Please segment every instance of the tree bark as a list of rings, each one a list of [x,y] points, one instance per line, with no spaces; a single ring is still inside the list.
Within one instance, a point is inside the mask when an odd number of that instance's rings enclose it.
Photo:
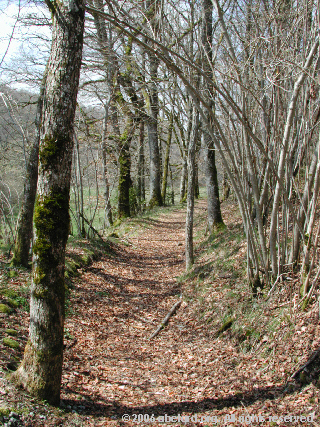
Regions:
[[[223,224],[220,204],[217,171],[215,159],[215,149],[214,144],[207,129],[204,129],[203,135],[206,183],[207,193],[208,223],[209,233]],[[208,78],[204,83],[206,93],[205,97],[210,108],[214,109],[214,103],[213,99],[214,95],[214,87],[208,82],[214,80],[212,68],[212,21],[213,5],[211,0],[202,0],[202,45],[204,52],[203,63],[203,67]],[[212,123],[210,111],[207,115],[208,122]]]
[[[151,51],[148,51],[149,66],[150,72],[149,95],[149,102],[150,106],[149,117],[147,121],[148,136],[150,160],[150,196],[149,205],[150,207],[157,206],[162,206],[163,203],[161,195],[161,185],[160,162],[159,144],[158,137],[158,122],[159,104],[157,83],[159,60],[155,54]],[[147,15],[150,19],[150,21],[153,31],[157,32],[157,25],[156,21],[157,17],[157,13],[158,1],[153,2],[147,0]]]
[[[47,68],[46,70],[41,85],[37,108],[35,123],[36,127],[36,134],[33,146],[31,150],[28,162],[21,209],[15,242],[13,257],[11,263],[14,266],[22,266],[28,269],[29,265],[29,253],[33,230],[33,214],[37,188],[38,172],[38,158],[39,152],[40,130],[41,122],[42,118],[43,100],[45,86],[47,73]]]
[[[172,136],[173,128],[173,112],[171,112],[169,121],[168,136],[166,147],[165,157],[164,161],[163,170],[162,189],[161,194],[163,202],[164,206],[165,205],[166,197],[167,186],[168,176],[169,166],[170,152]]]
[[[69,228],[69,199],[72,157],[74,140],[73,135],[73,127],[82,55],[84,20],[84,0],[46,1],[52,13],[53,19],[53,33],[44,98],[42,125],[40,135],[38,192],[34,215],[35,231],[31,293],[29,339],[25,349],[23,361],[13,377],[31,393],[38,398],[47,400],[50,404],[59,405],[60,395],[63,355],[65,287],[64,277],[65,251]]]
[[[107,147],[106,143],[107,135],[108,108],[108,105],[105,105],[105,115],[103,127],[102,142],[102,151],[103,173],[104,190],[105,206],[105,220],[108,226],[112,226],[113,224],[112,210],[110,200],[110,190],[107,171]]]
[[[145,125],[144,120],[140,121],[139,130],[139,143],[138,164],[138,188],[137,195],[139,204],[141,205],[145,203],[145,166],[144,145],[144,131]]]
[[[296,106],[301,87],[307,76],[307,70],[311,65],[315,54],[319,45],[319,38],[317,38],[310,51],[300,75],[295,82],[287,114],[284,132],[282,140],[281,149],[278,167],[278,179],[275,190],[271,218],[269,237],[270,255],[271,264],[273,276],[276,278],[278,274],[277,240],[276,237],[277,231],[279,206],[282,189],[280,183],[282,183],[284,178],[286,158],[292,127],[293,119],[296,113]]]
[[[188,173],[187,164],[187,160],[188,159],[184,158],[182,160],[182,167],[180,181],[180,203],[182,203],[185,201],[186,195],[186,189],[187,185],[186,185]]]
[[[192,131],[190,137],[188,149],[188,178],[187,201],[186,230],[185,236],[186,254],[186,270],[189,270],[192,266],[194,262],[193,245],[193,227],[194,205],[194,199],[195,193],[194,189],[195,179],[195,158],[196,144],[198,136],[199,122],[199,112],[194,109],[193,114],[192,127]]]
[[[131,167],[131,162],[130,147],[132,136],[132,126],[133,128],[132,120],[128,118],[125,130],[121,136],[119,145],[120,149],[119,158],[119,173],[118,196],[118,218],[125,218],[130,217],[131,213],[130,208],[130,189],[132,186],[132,182],[130,173]]]

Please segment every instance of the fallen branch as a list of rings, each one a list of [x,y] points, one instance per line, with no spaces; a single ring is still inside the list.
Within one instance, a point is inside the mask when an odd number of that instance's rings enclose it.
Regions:
[[[182,299],[181,299],[175,303],[170,310],[161,323],[155,331],[150,335],[149,340],[153,338],[157,335],[159,334],[159,333],[164,327],[168,322],[169,320],[173,315],[181,304],[182,303]]]
[[[94,233],[95,234],[99,237],[102,242],[104,242],[104,239],[103,238],[99,233],[85,217],[79,212],[79,216],[86,222],[89,227]]]
[[[291,375],[291,379],[297,379],[297,378],[300,374],[302,372],[310,365],[314,362],[314,361],[320,354],[320,348],[317,348],[319,349],[315,351],[305,364],[296,371]]]

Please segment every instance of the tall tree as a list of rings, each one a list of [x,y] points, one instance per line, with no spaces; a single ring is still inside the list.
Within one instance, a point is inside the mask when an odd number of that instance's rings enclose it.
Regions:
[[[25,349],[23,361],[14,376],[30,393],[55,405],[59,404],[62,372],[63,348],[65,289],[64,277],[65,251],[69,229],[69,198],[73,144],[73,127],[82,55],[84,20],[84,0],[45,0],[52,14],[53,22],[52,44],[48,66],[48,71],[44,94],[42,125],[40,135],[38,194],[34,213],[35,235],[31,292],[29,339]]]
[[[166,148],[164,161],[163,170],[162,186],[161,193],[162,198],[164,206],[166,203],[166,198],[167,186],[169,167],[170,152],[171,144],[173,129],[173,112],[171,111],[169,120],[168,135],[166,143]]]
[[[188,144],[188,178],[187,201],[186,227],[185,240],[186,266],[186,270],[189,270],[192,266],[194,262],[193,245],[193,225],[194,209],[195,187],[195,162],[196,146],[198,137],[199,125],[199,112],[196,108],[192,108],[192,128],[189,139]]]
[[[208,218],[208,227],[210,232],[222,225],[223,225],[223,221],[221,212],[219,194],[218,180],[215,156],[215,149],[213,141],[207,128],[205,126],[203,133],[205,168],[207,196]],[[212,51],[213,42],[212,31],[212,25],[213,5],[211,0],[202,0],[202,38],[203,58],[202,58],[205,77],[204,83],[205,93],[204,97],[210,109],[214,109],[214,88],[212,83],[214,79],[213,72],[213,66],[212,62],[213,58]],[[209,111],[207,111],[207,121],[213,126]]]
[[[150,105],[149,117],[147,123],[150,161],[150,200],[149,202],[150,206],[161,206],[163,203],[161,193],[161,182],[160,159],[158,135],[158,125],[159,103],[157,82],[158,78],[159,59],[152,50],[148,50],[150,80],[149,85],[149,107]],[[147,8],[147,15],[150,21],[150,24],[154,33],[158,34],[159,16],[159,1],[157,0],[152,1],[147,0],[146,4]]]

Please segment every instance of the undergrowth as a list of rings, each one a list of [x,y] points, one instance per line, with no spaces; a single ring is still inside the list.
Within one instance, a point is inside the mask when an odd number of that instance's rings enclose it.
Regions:
[[[267,287],[259,290],[257,295],[253,295],[248,283],[246,271],[246,242],[241,223],[240,217],[232,203],[228,202],[228,207],[224,206],[226,228],[210,235],[205,233],[206,225],[206,217],[198,218],[196,237],[196,259],[194,267],[189,271],[179,278],[179,283],[186,283],[185,299],[192,307],[202,328],[212,335],[212,340],[228,340],[243,354],[259,353],[268,359],[275,357],[277,344],[287,342],[289,347],[294,340],[294,336],[301,324],[307,324],[317,322],[318,316],[313,313],[317,306],[315,299],[309,304],[309,313],[304,313],[297,304],[299,293],[299,277],[294,277],[291,273],[272,290]]]

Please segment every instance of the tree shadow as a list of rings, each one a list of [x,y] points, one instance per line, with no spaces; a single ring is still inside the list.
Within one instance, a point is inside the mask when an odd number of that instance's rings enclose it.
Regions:
[[[214,410],[221,410],[226,408],[242,406],[246,407],[258,401],[272,400],[281,397],[292,394],[302,389],[302,385],[296,382],[292,382],[277,386],[270,386],[262,387],[246,391],[242,393],[237,392],[220,398],[206,398],[196,401],[188,400],[165,403],[161,403],[150,405],[146,405],[132,406],[124,405],[117,401],[110,401],[104,398],[97,393],[94,397],[84,393],[79,393],[86,401],[81,412],[82,415],[90,415],[120,418],[125,414],[132,416],[135,414],[145,414],[157,416],[163,415],[174,416],[179,414],[188,413],[194,414],[208,412]],[[80,402],[73,399],[64,399],[61,404],[65,408],[77,406]],[[135,386],[144,389],[140,384]]]

